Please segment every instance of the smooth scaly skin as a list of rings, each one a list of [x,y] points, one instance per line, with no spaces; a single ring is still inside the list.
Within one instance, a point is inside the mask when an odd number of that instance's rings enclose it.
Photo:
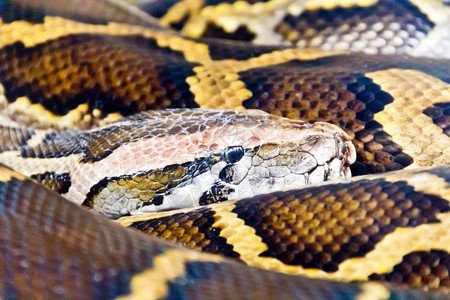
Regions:
[[[244,1],[237,5],[234,0],[214,1],[181,0],[173,1],[159,1],[149,0],[136,3],[142,10],[159,19],[162,24],[179,30],[185,35],[192,37],[210,37],[250,41],[260,44],[272,44],[287,43],[302,48],[316,48],[328,50],[363,52],[369,54],[395,54],[406,53],[410,55],[419,56],[450,58],[450,54],[447,50],[450,45],[450,6],[442,0],[431,0],[427,1],[415,0],[408,1],[400,0],[352,0],[348,1],[322,0],[307,0],[303,1],[289,0]]]
[[[424,293],[416,290],[390,287],[375,283],[350,284],[281,274],[245,266],[222,257],[190,251],[121,227],[104,218],[94,215],[41,186],[6,168],[0,167],[0,237],[1,241],[0,270],[0,295],[2,299],[31,298],[109,299],[123,296],[138,299],[154,299],[158,298],[177,299],[307,299],[362,299],[366,297],[422,299],[443,299],[442,295],[435,293]],[[438,173],[449,178],[448,170],[442,169]]]
[[[125,217],[118,220],[120,224],[138,229],[150,235],[159,237],[207,252],[220,254],[239,259],[250,265],[291,274],[299,274],[314,277],[349,281],[358,280],[382,280],[414,286],[432,288],[450,292],[450,278],[449,274],[450,246],[450,189],[449,166],[423,171],[403,171],[381,176],[365,176],[330,184],[323,184],[296,189],[292,189],[224,203],[188,211],[173,211],[156,215]]]
[[[449,60],[401,56],[375,56],[359,54],[348,55],[316,50],[250,45],[244,43],[185,39],[176,34],[153,29],[126,25],[91,25],[50,17],[45,19],[43,25],[17,22],[0,27],[2,38],[0,56],[5,63],[0,66],[0,101],[4,107],[1,114],[26,125],[38,123],[42,126],[89,127],[99,122],[99,118],[109,120],[118,118],[118,114],[128,115],[141,110],[174,107],[195,107],[221,109],[258,108],[273,114],[313,121],[327,121],[340,126],[349,134],[357,150],[358,158],[352,169],[354,175],[384,172],[403,168],[412,164],[423,166],[447,164],[450,160],[450,139],[447,132],[448,122],[445,109],[449,94]],[[99,99],[107,99],[107,105]]]
[[[33,51],[57,49],[56,56],[49,55],[41,62],[46,66],[59,68],[59,62],[67,62],[68,56],[59,56],[67,43],[71,45],[84,44],[88,46],[79,55],[94,54],[83,58],[80,65],[64,70],[59,69],[64,86],[77,91],[79,87],[72,79],[87,71],[88,82],[80,82],[88,88],[72,100],[76,100],[58,114],[64,114],[72,108],[72,113],[62,118],[54,115],[60,108],[57,102],[67,97],[59,89],[62,82],[36,89],[37,82],[24,95],[52,110],[53,114],[44,111],[40,105],[29,107],[29,98],[14,98],[23,93],[23,85],[14,83],[6,74],[7,84],[1,90],[6,92],[3,102],[16,100],[17,105],[8,105],[5,115],[15,115],[20,122],[29,123],[31,118],[37,117],[49,127],[58,122],[66,127],[77,125],[82,127],[91,126],[97,117],[117,118],[112,112],[95,103],[79,104],[79,99],[94,95],[108,98],[109,92],[101,89],[115,84],[132,86],[125,95],[115,95],[116,102],[112,105],[113,111],[125,109],[122,113],[129,114],[136,110],[133,99],[141,99],[145,104],[136,109],[183,105],[208,107],[233,108],[242,105],[246,107],[258,107],[270,112],[296,118],[300,116],[312,120],[328,120],[340,125],[353,137],[359,154],[358,163],[354,169],[356,173],[375,172],[401,168],[414,161],[421,166],[435,164],[448,164],[448,120],[445,116],[445,103],[448,98],[448,61],[442,60],[413,59],[402,57],[379,58],[360,55],[325,57],[331,54],[305,50],[282,49],[274,52],[279,47],[253,47],[246,44],[204,41],[200,43],[153,30],[126,26],[91,26],[76,24],[59,19],[46,19],[44,27],[33,27],[22,22],[0,27],[3,46],[21,40],[28,47],[72,33],[135,34],[144,35],[148,40],[139,37],[125,38],[97,36],[75,36],[49,43],[47,48],[34,47]],[[92,80],[99,65],[103,66],[100,73],[109,74],[110,70],[104,60],[97,64],[88,64],[104,53],[110,53],[111,58],[132,51],[135,46],[146,42],[148,47],[140,55],[150,51],[150,58],[160,62],[167,61],[188,73],[186,80],[178,80],[185,75],[168,73],[163,64],[156,64],[156,79],[165,78],[159,86],[158,80],[149,80],[155,88],[150,94],[133,81],[122,80],[129,75],[140,76],[132,70],[143,70],[146,75],[153,73],[152,65],[146,66],[132,54],[113,67],[119,70],[105,86],[104,78]],[[1,59],[8,62],[17,55],[24,58],[15,69],[20,71],[15,76],[21,80],[28,80],[27,74],[21,73],[24,65],[31,67],[39,58],[30,61],[28,53],[15,52],[19,49],[12,46],[1,53]],[[165,46],[170,55],[161,57],[151,53]],[[443,254],[434,252],[427,254],[411,253],[412,257],[430,255],[432,261]],[[442,193],[442,187],[431,181],[437,195]],[[2,65],[7,74],[16,67]],[[48,93],[43,99],[38,95],[43,89]],[[119,44],[119,50],[103,50]],[[175,78],[175,84],[167,84],[167,78]],[[124,60],[128,65],[123,78],[123,64]],[[51,78],[43,76],[43,82],[52,82]],[[192,95],[188,93],[184,82],[188,83]],[[17,114],[23,107],[32,109]],[[32,79],[41,76],[33,71]],[[158,46],[153,45],[151,39],[157,40]],[[188,99],[185,104],[178,99]],[[369,295],[376,295],[369,288]],[[176,51],[173,55],[167,48]],[[217,61],[224,58],[230,58],[225,61]],[[144,81],[143,86],[148,86],[148,82]],[[200,67],[192,69],[197,63]],[[177,50],[183,57],[177,56]]]

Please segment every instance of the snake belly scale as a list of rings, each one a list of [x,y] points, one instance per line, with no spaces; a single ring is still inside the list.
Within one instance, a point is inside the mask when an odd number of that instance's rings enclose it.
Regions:
[[[311,1],[278,0],[246,1],[130,1],[123,0],[79,1],[1,0],[0,11],[0,298],[14,298],[259,299],[446,299],[450,292],[450,206],[450,123],[449,110],[450,88],[450,7],[446,1],[393,0]]]

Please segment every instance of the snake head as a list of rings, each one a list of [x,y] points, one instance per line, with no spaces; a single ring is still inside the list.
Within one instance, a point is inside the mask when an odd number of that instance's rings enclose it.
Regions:
[[[279,117],[255,110],[248,110],[244,112],[231,111],[178,109],[162,111],[144,112],[95,129],[46,132],[37,135],[19,149],[0,155],[0,161],[8,165],[14,164],[19,171],[38,180],[62,194],[71,201],[85,205],[100,213],[112,218],[133,214],[152,213],[160,211],[178,209],[252,196],[259,193],[301,186],[350,176],[349,165],[355,161],[355,150],[348,135],[337,126],[321,122],[311,123]]]
[[[350,176],[350,164],[355,161],[355,150],[346,133],[336,126],[320,122],[314,124],[272,116],[258,111],[251,111],[245,114],[233,112],[214,112],[214,121],[203,127],[203,131],[188,135],[178,135],[178,145],[172,152],[166,149],[165,153],[175,162],[166,166],[113,178],[107,178],[92,188],[88,196],[90,206],[101,213],[113,217],[131,214],[153,213],[161,211],[186,208],[252,196],[260,193],[296,187]],[[190,118],[189,123],[201,127],[202,121]],[[169,142],[165,148],[172,147]],[[187,157],[181,162],[181,157]]]

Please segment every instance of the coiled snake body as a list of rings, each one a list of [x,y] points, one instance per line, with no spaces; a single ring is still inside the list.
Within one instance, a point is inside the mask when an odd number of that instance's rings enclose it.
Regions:
[[[322,298],[329,299],[446,298],[450,285],[450,252],[449,213],[450,190],[449,83],[450,6],[442,1],[266,1],[138,1],[137,6],[121,1],[9,1],[0,1],[0,240],[0,298],[238,298],[263,299]],[[145,234],[126,229],[103,217],[76,206],[81,204]],[[350,168],[353,175],[366,175],[349,179]],[[182,244],[176,246],[161,239]]]

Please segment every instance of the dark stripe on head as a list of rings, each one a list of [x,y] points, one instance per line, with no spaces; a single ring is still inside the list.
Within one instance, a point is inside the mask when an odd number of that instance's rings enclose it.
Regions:
[[[33,131],[23,128],[10,127],[4,126],[0,126],[0,153],[7,151],[19,150],[22,146],[26,145],[27,140],[28,140],[34,135]]]
[[[171,107],[198,107],[194,100],[194,96],[189,90],[189,86],[185,81],[188,76],[194,75],[192,68],[197,65],[186,61],[182,53],[166,48],[159,47],[154,39],[137,36],[117,36],[93,34],[67,35],[26,49],[23,44],[18,42],[0,49],[0,59],[3,63],[0,67],[0,82],[4,85],[6,98],[11,102],[22,96],[27,96],[32,103],[39,103],[56,115],[64,115],[81,104],[88,103],[90,111],[98,109],[105,115],[109,113],[117,112],[127,115],[144,110]],[[66,85],[67,89],[60,88]]]
[[[433,122],[433,123],[442,128],[444,133],[448,136],[450,136],[450,102],[446,102],[444,103],[436,103],[422,111],[424,112],[423,113],[432,118]]]
[[[233,246],[228,244],[225,238],[220,237],[220,229],[211,226],[215,223],[215,212],[209,208],[189,212],[176,214],[171,216],[136,222],[129,226],[150,235],[166,239],[170,241],[179,243],[190,248],[199,249],[206,252],[216,253],[235,258],[239,258],[239,254],[233,251]]]
[[[288,15],[276,26],[275,31],[280,34],[287,40],[295,44],[300,41],[301,46],[306,47],[314,46],[319,47],[327,43],[327,38],[331,36],[337,36],[338,40],[333,43],[343,41],[351,46],[355,42],[367,41],[367,47],[374,45],[380,49],[390,44],[398,45],[398,43],[391,43],[391,41],[401,39],[402,43],[395,47],[406,49],[414,46],[416,42],[426,36],[430,30],[434,27],[434,23],[423,13],[409,1],[403,0],[380,0],[371,6],[365,7],[356,6],[348,7],[341,7],[337,6],[333,9],[306,10],[298,16]],[[373,44],[374,38],[371,36],[365,39],[365,35],[371,32],[376,33],[378,37],[383,39],[385,43]],[[357,38],[350,42],[347,41],[342,37],[350,34],[358,34]],[[312,40],[318,37],[322,38],[321,44],[317,44],[317,38],[313,44]]]
[[[82,162],[93,162],[98,161],[110,155],[113,151],[121,146],[147,138],[162,138],[170,136],[183,135],[203,132],[212,127],[225,127],[234,125],[243,126],[255,126],[265,122],[271,125],[271,120],[277,120],[277,117],[255,116],[240,114],[230,111],[187,110],[177,109],[173,110],[152,111],[142,112],[122,119],[105,127],[89,131],[61,130],[47,134],[41,143],[35,146],[25,146],[21,148],[21,156],[45,158],[69,156],[73,154],[83,153]]]
[[[302,190],[274,193],[236,202],[236,206],[233,210],[247,225],[254,228],[269,249],[260,256],[274,257],[286,264],[301,266],[305,268],[316,268],[329,272],[337,271],[341,263],[351,258],[362,257],[374,249],[375,245],[387,235],[400,227],[415,227],[422,224],[438,222],[437,215],[449,210],[449,202],[437,196],[416,191],[404,181],[392,182],[378,179],[369,181],[365,180],[337,184],[331,189],[327,186],[313,187]]]
[[[174,122],[163,120],[160,122],[140,122],[142,119],[138,116],[134,116],[130,118],[131,124],[112,126],[93,131],[83,131],[63,130],[54,132],[47,134],[43,142],[36,146],[26,146],[21,149],[21,157],[34,157],[45,158],[71,156],[72,154],[83,153],[82,162],[93,162],[98,161],[112,154],[114,150],[126,144],[148,138],[181,134],[186,133],[186,134],[198,132],[205,129],[207,125],[201,124],[192,124],[196,122],[194,121],[187,123],[182,126],[174,126]]]
[[[82,153],[86,151],[85,146],[83,146],[81,135],[79,131],[73,130],[60,130],[62,131],[57,131],[46,134],[41,143],[35,146],[25,145],[20,149],[21,156],[25,158],[54,158],[68,156],[71,154]]]
[[[450,255],[448,252],[439,250],[434,250],[430,251],[418,251],[405,255],[400,263],[393,267],[392,272],[380,274],[373,274],[369,276],[369,280],[384,281],[392,283],[399,284],[403,283],[409,286],[424,288],[430,288],[435,289],[440,288],[444,291],[450,292]]]
[[[66,173],[58,174],[54,172],[44,172],[46,173],[32,175],[31,178],[35,179],[42,183],[44,185],[49,189],[58,193],[61,194],[67,193],[71,185],[70,173]]]

